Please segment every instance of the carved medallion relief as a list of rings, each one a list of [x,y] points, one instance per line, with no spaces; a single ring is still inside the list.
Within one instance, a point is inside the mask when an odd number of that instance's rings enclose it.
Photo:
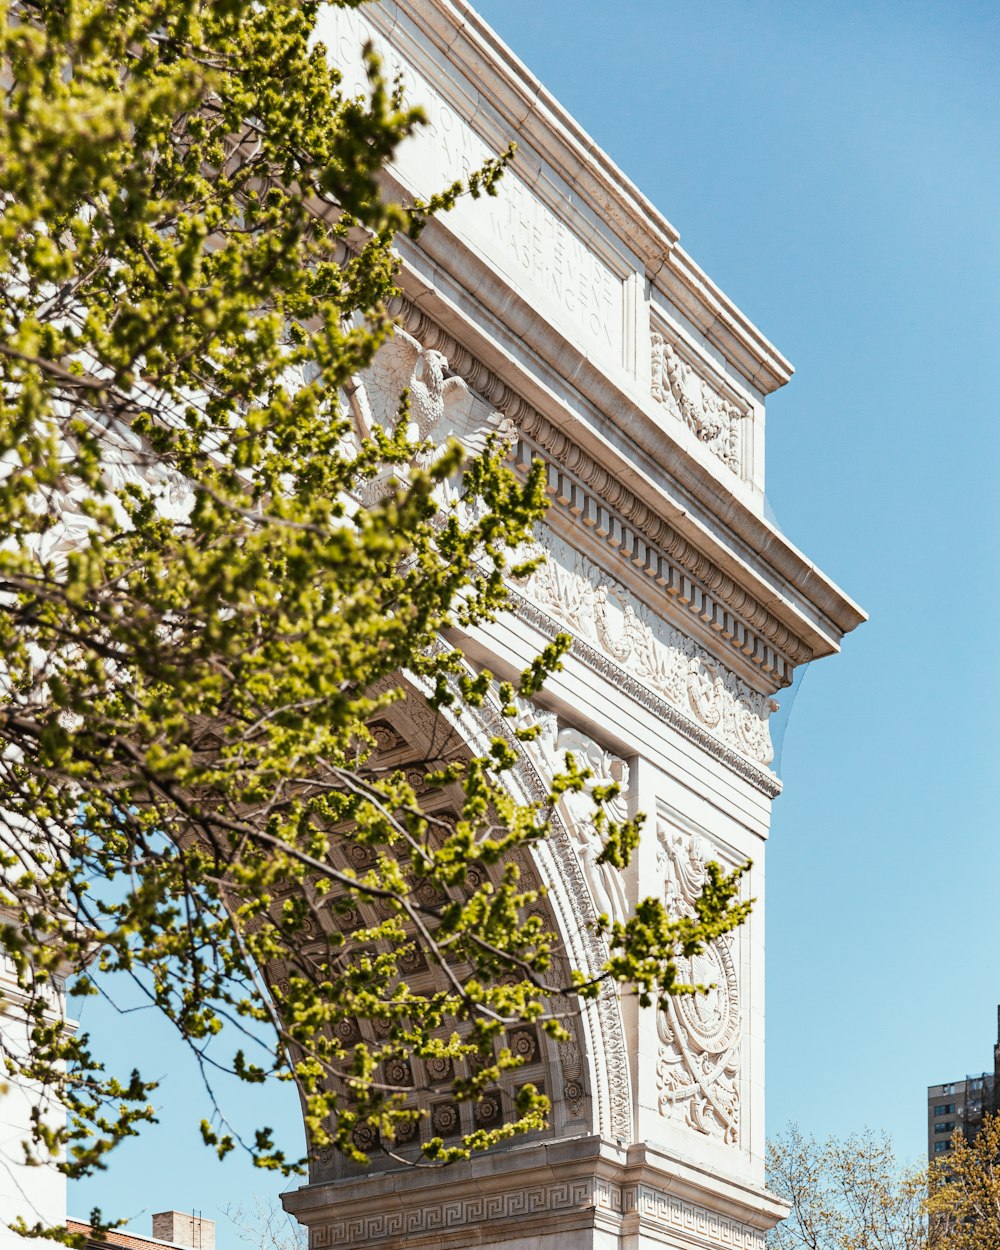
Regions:
[[[696,956],[678,960],[680,975],[688,984],[712,987],[704,994],[674,997],[657,1016],[658,1041],[657,1082],[659,1112],[666,1118],[728,1145],[738,1145],[740,1133],[740,1055],[742,1012],[738,967],[738,933],[721,937]],[[695,902],[707,878],[707,861],[722,858],[701,835],[680,832],[661,819],[657,826],[659,868],[664,885],[664,901],[672,916],[695,915]]]

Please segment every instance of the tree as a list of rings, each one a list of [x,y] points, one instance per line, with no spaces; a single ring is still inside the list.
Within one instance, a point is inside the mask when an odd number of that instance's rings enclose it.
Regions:
[[[930,1220],[932,1250],[994,1250],[1000,1243],[1000,1115],[986,1114],[982,1127],[971,1142],[967,1142],[961,1129],[957,1129],[951,1140],[951,1151],[932,1162],[929,1171],[926,1206]]]
[[[368,52],[369,98],[347,97],[314,32],[318,5],[301,0],[24,0],[2,8],[3,124],[0,130],[0,575],[2,884],[0,942],[18,966],[28,1049],[5,1048],[9,1072],[38,1084],[65,1119],[39,1110],[28,1151],[76,1177],[105,1164],[108,1151],[152,1116],[146,1077],[105,1073],[86,1036],[67,1030],[53,994],[95,995],[116,976],[132,977],[193,1048],[205,1073],[227,1066],[246,1082],[291,1080],[302,1098],[310,1150],[336,1148],[359,1160],[374,1134],[388,1151],[416,1130],[423,1158],[445,1162],[543,1124],[547,1102],[530,1084],[518,1091],[514,1115],[448,1145],[427,1129],[405,1083],[387,1078],[388,1065],[428,1055],[467,1063],[453,1095],[474,1100],[520,1061],[501,1040],[516,1021],[534,1021],[558,1039],[566,1013],[608,979],[633,983],[645,1001],[680,991],[676,962],[743,919],[737,881],[713,867],[695,917],[672,918],[651,898],[625,923],[605,924],[610,954],[601,976],[561,975],[537,893],[521,886],[514,852],[544,837],[553,802],[589,779],[572,758],[544,801],[519,806],[504,785],[517,737],[515,696],[533,696],[567,644],[561,638],[514,683],[468,664],[449,633],[503,610],[507,581],[529,571],[516,556],[545,510],[540,465],[521,478],[506,467],[503,441],[430,447],[404,401],[385,423],[358,421],[348,401],[352,379],[390,338],[396,231],[413,233],[460,195],[493,191],[504,157],[425,203],[390,204],[380,192],[382,168],[423,119]],[[376,719],[404,700],[440,725],[423,759],[387,769],[377,759]],[[221,1156],[241,1144],[261,1167],[297,1169],[266,1128],[242,1134],[208,1104],[202,1137]],[[513,728],[476,754],[455,738],[448,715],[489,701]],[[614,788],[591,787],[604,863],[626,864],[639,824],[611,820],[604,806]],[[377,1020],[379,1041],[344,1040],[343,1023]],[[434,971],[433,988],[417,989],[404,970],[416,955]],[[443,820],[426,794],[455,793],[455,817]]]
[[[233,1208],[226,1207],[225,1213],[240,1240],[255,1250],[308,1250],[308,1235],[305,1228],[280,1207],[279,1203],[273,1197],[267,1201],[256,1195],[248,1205],[240,1204]]]
[[[805,1138],[794,1124],[768,1144],[769,1187],[791,1207],[789,1215],[769,1236],[769,1245],[776,1250],[926,1250],[927,1240],[923,1211],[924,1177],[921,1170],[903,1167],[897,1162],[889,1138],[869,1131],[840,1140],[832,1137],[823,1142]]]

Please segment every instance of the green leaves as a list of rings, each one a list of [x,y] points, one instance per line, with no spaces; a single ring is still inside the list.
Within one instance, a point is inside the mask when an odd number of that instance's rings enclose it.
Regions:
[[[506,783],[530,728],[496,734],[476,752],[456,734],[454,718],[481,709],[499,723],[516,716],[514,681],[497,685],[442,639],[504,610],[513,554],[528,543],[546,505],[541,465],[517,477],[496,438],[473,460],[454,442],[434,457],[409,441],[406,396],[394,424],[367,426],[351,405],[357,379],[393,331],[384,309],[396,292],[392,237],[453,203],[458,186],[419,206],[386,203],[380,190],[385,162],[421,121],[368,52],[369,97],[347,98],[313,33],[315,6],[274,0],[203,2],[28,0],[2,9],[3,124],[0,128],[0,909],[0,942],[15,962],[30,1042],[28,1054],[4,1053],[10,1074],[36,1081],[66,1122],[39,1109],[29,1150],[76,1176],[103,1167],[112,1148],[151,1119],[152,1081],[105,1073],[86,1036],[65,1026],[59,988],[86,997],[128,976],[177,1029],[205,1074],[209,1106],[201,1137],[220,1157],[243,1148],[266,1169],[297,1170],[265,1127],[243,1132],[212,1105],[211,1072],[221,1066],[251,1086],[276,1078],[298,1086],[312,1152],[332,1148],[358,1160],[377,1147],[447,1162],[544,1125],[547,1105],[505,1039],[532,1022],[558,1041],[577,999],[609,979],[637,984],[644,1000],[676,989],[676,961],[743,918],[734,882],[712,874],[696,918],[676,920],[648,899],[632,921],[611,927],[604,971],[565,977],[543,890],[520,874],[563,792],[582,790],[587,774],[572,764],[539,802],[518,805]],[[431,1064],[443,1065],[458,1103],[505,1098],[505,1114],[463,1133],[437,1134],[427,1117]],[[625,867],[640,825],[607,819],[608,787],[594,790],[594,821],[606,844],[600,862]],[[560,634],[515,683],[521,696],[535,695],[571,644]],[[504,157],[471,176],[469,191],[492,193]],[[460,479],[461,505],[442,506],[442,485]]]

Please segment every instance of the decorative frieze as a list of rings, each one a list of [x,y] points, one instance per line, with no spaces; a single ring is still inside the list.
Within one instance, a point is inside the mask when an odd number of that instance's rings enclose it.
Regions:
[[[540,546],[547,557],[521,588],[526,596],[567,626],[575,636],[592,643],[615,665],[638,678],[645,687],[703,726],[711,735],[758,764],[767,766],[774,757],[767,720],[777,705],[770,698],[753,689],[687,636],[666,623],[597,565],[547,531]]]
[[[680,975],[684,983],[711,987],[705,993],[673,997],[657,1016],[659,1046],[656,1075],[660,1114],[728,1145],[738,1145],[740,1132],[740,1087],[741,997],[733,944],[737,939],[731,934],[716,939],[699,954],[677,960]],[[695,916],[697,901],[708,878],[707,861],[714,857],[704,838],[678,831],[661,820],[657,827],[659,872],[664,884],[664,902],[672,917]]]
[[[683,1235],[685,1245],[710,1250],[765,1250],[765,1233],[760,1229],[677,1196],[650,1183],[619,1182],[592,1176],[491,1189],[486,1192],[475,1181],[453,1187],[468,1192],[422,1201],[414,1195],[404,1205],[393,1202],[371,1207],[353,1202],[339,1203],[345,1209],[335,1220],[310,1221],[309,1250],[332,1250],[343,1246],[412,1245],[423,1239],[438,1238],[436,1244],[465,1244],[463,1236],[491,1227],[497,1238],[516,1236],[519,1223],[538,1230],[540,1222],[582,1219],[584,1228],[599,1223],[617,1225],[627,1217],[637,1217],[642,1228]]]
[[[693,1244],[711,1248],[722,1247],[728,1250],[765,1250],[766,1238],[763,1231],[693,1203],[682,1200],[654,1186],[644,1184],[626,1187],[623,1197],[626,1212],[633,1210],[639,1214],[643,1224],[685,1233]]]
[[[621,694],[652,713],[657,719],[700,747],[710,757],[718,760],[768,798],[775,798],[782,790],[780,779],[768,768],[753,763],[740,753],[729,747],[612,661],[595,647],[576,638],[569,652],[593,671],[613,682]],[[511,592],[511,608],[515,616],[550,639],[559,631],[559,622],[519,593]]]
[[[699,369],[682,355],[679,348],[655,331],[651,337],[651,391],[653,398],[689,429],[701,443],[735,473],[743,477],[742,432],[740,424],[751,416],[750,408],[726,397],[710,384]]]

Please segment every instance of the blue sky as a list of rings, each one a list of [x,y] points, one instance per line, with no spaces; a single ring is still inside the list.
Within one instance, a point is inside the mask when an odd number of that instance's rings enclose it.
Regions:
[[[999,679],[996,640],[999,414],[995,374],[1000,340],[1000,87],[1000,8],[985,4],[757,2],[692,4],[631,0],[610,7],[579,0],[484,0],[479,10],[679,230],[682,244],[795,364],[797,376],[768,403],[768,497],[783,531],[871,613],[839,657],[810,665],[791,711],[781,759],[786,792],[777,802],[768,854],[768,1126],[773,1132],[792,1119],[819,1134],[886,1128],[906,1156],[923,1152],[926,1085],[991,1066],[1000,986],[1000,841],[995,802]]]
[[[1000,337],[1000,7],[986,3],[716,0],[699,4],[660,0],[480,0],[482,15],[681,232],[681,243],[796,365],[797,375],[768,403],[768,497],[787,535],[868,610],[872,619],[847,641],[842,656],[810,665],[792,708],[780,763],[786,790],[777,803],[768,855],[768,1126],[772,1133],[791,1120],[818,1134],[885,1128],[905,1156],[924,1151],[925,1085],[991,1066],[1000,989],[1000,831],[995,800],[1000,694],[998,561],[1000,430],[997,371]],[[197,1141],[190,1103],[195,1077],[165,1062],[164,1124],[145,1144],[128,1146],[108,1177],[76,1188],[70,1210],[83,1214],[94,1202],[125,1211],[202,1207],[207,1216],[268,1182],[231,1159],[217,1171]],[[152,1021],[140,1026],[148,1054],[165,1045]],[[295,1125],[287,1091],[273,1102],[274,1116]],[[125,1054],[135,1052],[120,1023],[113,1026]]]

